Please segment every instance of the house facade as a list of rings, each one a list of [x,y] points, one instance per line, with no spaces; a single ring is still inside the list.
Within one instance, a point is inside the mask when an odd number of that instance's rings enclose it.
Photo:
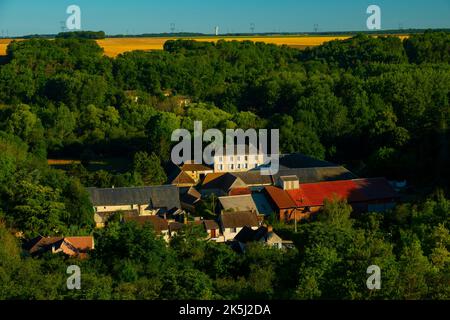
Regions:
[[[223,154],[214,155],[213,159],[214,173],[229,172],[244,172],[249,171],[258,167],[265,163],[265,158],[262,152],[258,151],[257,148],[252,148],[247,145],[236,145],[230,153],[227,149]]]
[[[217,241],[219,239],[221,235],[220,231],[220,227],[218,223],[216,221],[212,220],[205,220],[201,223],[203,223],[206,233],[207,231],[208,237],[207,235],[208,240]]]
[[[260,221],[257,214],[254,212],[247,211],[249,212],[228,212],[222,213],[219,219],[219,223],[221,228],[221,238],[224,242],[233,240],[238,233],[245,227],[248,227],[255,230],[259,228],[260,224]]]

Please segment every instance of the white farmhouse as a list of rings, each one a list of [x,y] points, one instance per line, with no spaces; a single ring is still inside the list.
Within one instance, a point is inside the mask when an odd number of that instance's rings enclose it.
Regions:
[[[213,157],[214,167],[214,173],[233,172],[244,172],[249,171],[258,167],[265,163],[265,158],[263,153],[255,148],[251,148],[247,145],[236,145],[233,152],[229,153],[225,150],[223,155],[219,154]]]

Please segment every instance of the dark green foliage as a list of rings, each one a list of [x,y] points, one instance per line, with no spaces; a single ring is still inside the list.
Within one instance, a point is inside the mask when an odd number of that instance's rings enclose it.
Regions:
[[[160,163],[160,158],[153,152],[150,156],[145,152],[138,152],[134,158],[134,173],[139,176],[142,181],[142,185],[162,185],[167,181],[167,177]]]
[[[37,39],[12,43],[8,49],[8,60],[0,68],[0,101],[9,105],[0,109],[1,129],[18,135],[28,143],[35,154],[44,158],[46,152],[60,156],[79,157],[88,148],[93,157],[125,155],[130,159],[139,151],[155,152],[164,164],[169,159],[171,146],[170,135],[174,129],[183,128],[192,129],[194,120],[203,120],[205,128],[280,128],[282,152],[299,152],[337,162],[351,164],[360,175],[384,175],[390,178],[414,180],[421,183],[428,177],[430,167],[437,168],[432,174],[442,185],[449,173],[446,164],[449,160],[448,146],[449,98],[448,33],[428,32],[414,35],[403,41],[395,37],[374,37],[360,35],[345,41],[334,41],[303,52],[290,48],[246,41],[238,42],[199,43],[185,40],[168,41],[163,52],[130,52],[113,59],[102,56],[102,50],[93,40],[76,38],[51,40]]]
[[[354,68],[366,64],[379,62],[380,63],[396,64],[408,62],[401,40],[397,37],[375,37],[362,34],[345,41],[332,41],[322,46],[304,52],[304,59],[308,60],[312,59],[323,60],[328,63],[335,64],[344,68]]]
[[[413,35],[405,41],[405,49],[411,63],[443,63],[441,62],[450,63],[450,34],[442,32],[440,33],[429,31],[422,34]]]

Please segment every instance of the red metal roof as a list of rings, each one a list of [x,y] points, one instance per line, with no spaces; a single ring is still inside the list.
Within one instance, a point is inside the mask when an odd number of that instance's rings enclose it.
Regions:
[[[300,189],[286,191],[295,202],[297,207],[323,206],[325,199],[331,200],[332,198],[345,199],[350,203],[365,202],[376,200],[384,200],[396,198],[397,194],[389,184],[387,180],[383,178],[378,178],[374,179],[364,179],[326,182],[307,184],[301,184]]]
[[[285,190],[272,186],[268,186],[264,188],[271,199],[272,199],[275,204],[279,209],[283,209],[294,208],[296,207],[296,204]]]

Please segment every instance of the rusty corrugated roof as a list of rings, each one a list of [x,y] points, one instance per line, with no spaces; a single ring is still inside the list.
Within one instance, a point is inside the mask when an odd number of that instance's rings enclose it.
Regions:
[[[264,188],[269,197],[273,200],[274,204],[279,208],[277,209],[284,209],[295,208],[296,204],[285,190],[273,186],[269,186]]]
[[[322,206],[325,200],[331,200],[335,198],[340,199],[345,199],[350,203],[367,202],[377,200],[383,200],[396,198],[397,194],[386,179],[382,178],[377,178],[375,179],[363,179],[339,181],[325,182],[300,185],[300,189],[296,190],[288,190],[287,192],[295,202],[298,207]]]

